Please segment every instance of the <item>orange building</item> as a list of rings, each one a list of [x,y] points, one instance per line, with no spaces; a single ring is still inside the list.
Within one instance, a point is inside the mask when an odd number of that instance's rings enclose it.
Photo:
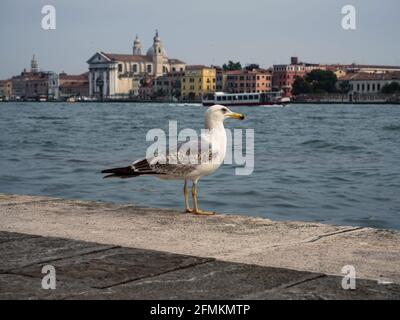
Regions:
[[[223,90],[229,93],[259,93],[268,92],[272,90],[272,72],[269,70],[259,69],[247,70],[243,69],[245,70],[226,71],[226,79]]]

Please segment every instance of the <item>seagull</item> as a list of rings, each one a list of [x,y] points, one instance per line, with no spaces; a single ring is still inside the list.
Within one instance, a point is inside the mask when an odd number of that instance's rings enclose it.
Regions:
[[[245,115],[233,112],[225,106],[219,105],[213,105],[206,110],[205,115],[205,129],[200,136],[187,142],[179,144],[176,148],[164,153],[157,154],[157,156],[144,158],[135,161],[130,166],[103,170],[102,173],[107,175],[103,178],[128,178],[148,175],[167,180],[184,180],[184,186],[183,190],[185,202],[185,212],[200,215],[213,215],[215,212],[204,211],[199,209],[197,199],[197,184],[200,178],[211,174],[217,170],[225,159],[227,138],[224,126],[224,119],[231,118],[243,120]],[[193,209],[190,208],[189,203],[188,181],[192,181],[192,190]]]

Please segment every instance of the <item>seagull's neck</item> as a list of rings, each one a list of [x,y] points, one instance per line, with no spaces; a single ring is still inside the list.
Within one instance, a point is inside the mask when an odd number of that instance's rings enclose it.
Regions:
[[[212,120],[210,119],[206,119],[205,122],[205,128],[211,131],[225,131],[225,130],[224,126],[223,121]]]
[[[210,139],[214,145],[218,146],[218,156],[221,162],[222,162],[225,157],[226,151],[227,139],[226,132],[224,126],[223,121],[214,121],[207,119],[206,118],[205,127],[209,133]]]

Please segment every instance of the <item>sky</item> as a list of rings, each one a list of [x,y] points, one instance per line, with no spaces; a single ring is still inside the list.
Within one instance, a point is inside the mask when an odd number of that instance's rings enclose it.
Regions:
[[[243,64],[257,63],[264,67],[287,62],[291,56],[298,56],[301,61],[320,63],[360,63],[400,65],[399,17],[400,0],[194,0],[44,0],[0,0],[0,80],[19,73],[25,68],[29,69],[31,57],[35,53],[41,70],[76,74],[88,71],[86,61],[98,51],[113,53],[131,53],[134,36],[139,33],[144,53],[152,44],[152,38],[157,28],[169,58],[178,58],[189,64],[221,65],[229,60],[239,61]],[[42,30],[42,8],[46,5],[53,5],[56,10],[56,30]],[[343,30],[341,23],[343,16],[342,7],[349,4],[356,8],[356,30]]]

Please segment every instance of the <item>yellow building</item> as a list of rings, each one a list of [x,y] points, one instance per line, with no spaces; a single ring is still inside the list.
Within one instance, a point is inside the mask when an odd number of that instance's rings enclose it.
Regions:
[[[343,69],[339,69],[335,71],[334,72],[338,79],[343,78],[345,75],[346,77],[346,71],[343,70]]]
[[[201,100],[204,95],[211,92],[215,92],[216,88],[216,69],[201,65],[187,65],[181,83],[181,95],[183,99],[188,100]]]

